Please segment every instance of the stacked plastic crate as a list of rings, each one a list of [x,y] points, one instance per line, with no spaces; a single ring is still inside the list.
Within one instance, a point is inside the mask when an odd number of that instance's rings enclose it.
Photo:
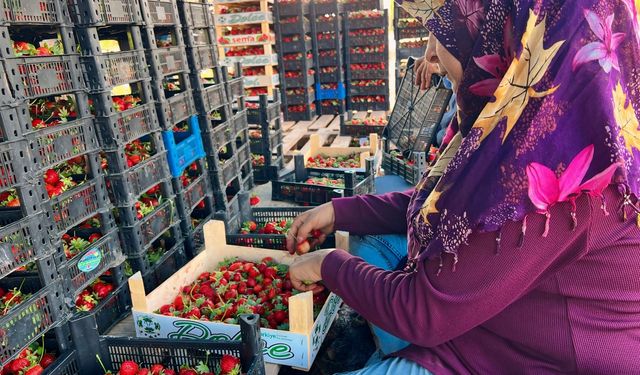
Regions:
[[[394,18],[396,46],[396,74],[398,85],[399,86],[402,78],[402,74],[406,68],[407,59],[410,57],[418,58],[424,55],[428,39],[428,31],[418,19],[414,18],[401,7],[395,7],[394,12]]]
[[[254,186],[251,152],[248,129],[249,131],[248,112],[246,106],[246,99],[244,87],[244,77],[239,73],[243,71],[238,63],[234,69],[235,75],[229,74],[226,67],[222,68],[223,75],[226,79],[225,86],[231,112],[231,119],[233,126],[233,131],[230,136],[233,141],[234,152],[238,164],[240,175],[240,185],[242,191],[247,192],[251,190]]]
[[[282,123],[282,119],[280,109],[281,105],[280,101],[272,102],[268,102],[268,95],[261,95],[258,102],[247,102],[248,123],[250,124],[249,133],[251,156],[254,180],[257,184],[277,179],[279,171],[284,168]],[[278,99],[279,95],[276,90],[274,97]]]
[[[90,91],[90,97],[102,148],[102,168],[106,173],[109,196],[115,207],[114,213],[119,227],[123,249],[127,257],[125,274],[140,270],[152,285],[159,282],[156,272],[160,266],[161,254],[170,253],[173,249],[167,247],[167,238],[181,239],[164,145],[156,113],[155,102],[153,97],[149,67],[152,63],[146,59],[142,37],[144,19],[141,6],[137,1],[132,0],[106,4],[82,1],[74,3],[76,30],[83,53],[83,66]]]
[[[389,110],[389,104],[389,50],[387,11],[377,10],[360,10],[348,13],[345,22],[345,27],[347,34],[345,39],[346,51],[348,94],[348,110]]]
[[[163,236],[164,245],[162,249],[154,254],[155,274],[157,282],[162,282],[183,265],[186,259],[185,250],[191,254],[194,249],[195,238],[192,215],[201,218],[213,215],[213,206],[205,172],[204,153],[197,112],[189,75],[190,71],[184,42],[182,25],[175,0],[146,0],[141,2],[145,24],[143,39],[149,64],[155,102],[165,148],[171,182],[175,196],[181,231],[184,237]],[[203,172],[205,175],[198,179]]]
[[[279,85],[279,76],[276,68],[277,58],[274,54],[275,35],[273,29],[272,0],[216,0],[214,9],[215,15],[214,19],[219,46],[218,51],[226,66],[233,67],[237,63],[241,63],[245,89],[247,96],[257,99],[258,95],[263,94],[273,95],[274,88]]]
[[[309,2],[305,0],[285,0],[283,1],[276,1],[275,10],[277,45],[281,79],[282,98],[285,120],[291,121],[310,120],[316,114],[315,101],[315,75],[313,55],[313,43],[311,33],[311,24],[309,20],[311,13],[311,7]]]
[[[317,64],[317,81],[315,86],[316,92],[317,106],[319,114],[344,114],[346,93],[345,89],[343,56],[342,13],[342,4],[335,0],[325,0],[313,3],[313,22],[312,27],[315,40],[314,47],[314,53]]]

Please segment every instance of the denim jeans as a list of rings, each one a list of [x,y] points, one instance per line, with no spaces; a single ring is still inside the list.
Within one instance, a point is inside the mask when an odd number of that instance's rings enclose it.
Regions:
[[[395,374],[410,375],[431,375],[429,371],[416,363],[402,358],[391,358],[383,359],[384,356],[405,348],[409,343],[394,336],[373,325],[372,330],[378,342],[379,350],[371,358],[364,369],[343,373],[343,375],[391,375]],[[407,254],[407,242],[406,235],[371,235],[367,236],[350,236],[350,253],[364,259],[368,263],[387,270],[395,270]]]

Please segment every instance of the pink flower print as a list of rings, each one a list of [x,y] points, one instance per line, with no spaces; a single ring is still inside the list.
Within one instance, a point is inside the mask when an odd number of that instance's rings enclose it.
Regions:
[[[581,184],[591,164],[594,153],[594,146],[590,145],[580,152],[571,162],[567,168],[558,179],[554,172],[546,166],[535,162],[528,165],[526,170],[529,184],[528,194],[531,201],[537,209],[539,213],[545,214],[549,219],[549,209],[555,204],[561,202],[569,201],[582,192],[595,196],[602,196],[603,192],[611,182],[614,174],[619,165],[618,162],[612,165],[586,182]],[[548,224],[545,230],[544,237],[548,232]]]
[[[612,27],[614,19],[613,13],[607,17],[604,23],[593,11],[585,10],[585,17],[591,29],[600,41],[596,42],[591,42],[580,49],[574,58],[573,65],[574,70],[579,66],[585,63],[597,60],[605,72],[609,73],[613,68],[620,71],[617,55],[615,51],[624,39],[625,33],[612,33]]]
[[[623,0],[623,4],[624,3],[630,16],[633,29],[637,43],[640,45],[640,16],[638,15],[638,11],[635,4],[634,5],[634,0]]]
[[[474,57],[474,61],[479,67],[493,76],[494,78],[486,79],[475,83],[469,87],[470,92],[479,96],[490,97],[494,94],[511,63],[512,59],[503,57],[497,54],[487,55],[479,57]]]

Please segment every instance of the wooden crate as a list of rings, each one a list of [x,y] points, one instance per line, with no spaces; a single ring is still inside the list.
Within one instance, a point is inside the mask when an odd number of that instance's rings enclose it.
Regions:
[[[245,260],[258,262],[265,257],[271,257],[278,263],[291,264],[295,258],[286,251],[272,250],[235,246],[226,244],[224,223],[220,221],[211,221],[204,225],[205,249],[192,260],[152,292],[146,295],[140,273],[133,275],[129,280],[133,307],[132,311],[137,337],[185,339],[234,340],[239,339],[240,329],[238,325],[215,322],[207,322],[166,316],[153,312],[173,300],[182,286],[190,284],[203,272],[214,270],[218,263],[227,258],[238,257]],[[261,328],[261,335],[264,345],[263,351],[266,362],[291,366],[305,370],[310,368],[342,302],[338,296],[332,293],[327,299],[317,318],[313,320],[313,296],[310,291],[289,298],[289,331]],[[343,249],[348,249],[348,233],[336,232],[336,246]]]
[[[377,153],[379,145],[379,138],[378,134],[369,134],[369,147],[326,147],[322,146],[321,138],[319,134],[312,134],[309,139],[309,148],[302,152],[306,160],[319,154],[330,156],[346,156],[356,154],[360,154],[360,169],[366,169],[366,160],[371,157],[375,157]]]

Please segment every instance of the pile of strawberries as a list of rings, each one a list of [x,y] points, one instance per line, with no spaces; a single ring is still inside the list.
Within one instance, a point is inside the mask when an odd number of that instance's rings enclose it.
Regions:
[[[360,155],[356,153],[351,155],[343,156],[331,156],[319,154],[314,157],[309,157],[307,161],[307,167],[316,168],[360,168]]]
[[[88,287],[87,287],[77,296],[75,302],[77,312],[87,312],[93,310],[98,304],[112,293],[115,287],[112,283],[106,282],[98,278]]]
[[[386,47],[384,46],[386,45],[380,45],[376,46],[361,46],[351,47],[350,49],[350,53],[353,54],[366,54],[381,53],[385,52]]]
[[[297,78],[302,77],[302,72],[300,71],[288,71],[286,72],[285,73],[285,78]]]
[[[289,327],[288,308],[289,298],[295,293],[290,280],[287,265],[278,264],[271,258],[265,258],[259,263],[250,262],[232,258],[219,263],[214,272],[204,272],[192,283],[181,288],[179,295],[169,304],[164,305],[155,312],[164,315],[204,321],[218,321],[230,324],[237,324],[237,316],[244,314],[259,314],[261,318],[261,326],[287,331]],[[326,298],[326,294],[317,294],[313,300],[321,306]],[[309,243],[305,241],[308,251]]]
[[[44,175],[45,188],[49,197],[52,198],[58,196],[73,187],[77,185],[75,181],[71,177],[60,174],[59,172],[53,169],[48,169]]]
[[[411,19],[402,19],[398,20],[397,28],[423,28],[423,25],[418,20],[414,18],[409,18]]]
[[[12,309],[16,307],[26,300],[31,297],[31,293],[23,293],[21,289],[22,285],[21,283],[20,287],[16,287],[9,290],[5,290],[0,287],[0,317],[4,316]]]
[[[29,348],[25,349],[19,354],[17,358],[8,363],[4,368],[0,367],[0,375],[39,375],[43,373],[46,368],[50,366],[55,362],[56,358],[54,354],[46,352],[44,346],[34,342]]]
[[[221,7],[220,12],[222,14],[232,14],[248,12],[252,12],[259,11],[260,9],[261,8],[257,5],[248,5],[250,6],[234,7]]]
[[[154,211],[162,202],[161,186],[158,184],[153,187],[143,194],[141,196],[135,203],[136,215],[137,220],[140,220]]]
[[[243,68],[243,75],[246,76],[250,76],[265,75],[265,67],[251,67],[249,68]]]
[[[339,100],[331,99],[327,100],[322,100],[321,102],[321,106],[324,107],[336,107],[340,105],[341,104]]]
[[[75,256],[88,248],[90,244],[94,243],[103,236],[99,233],[93,233],[86,239],[79,236],[72,236],[66,233],[62,237],[62,243],[64,252],[67,260],[74,258]]]
[[[287,107],[287,109],[289,112],[293,112],[300,113],[305,112],[307,109],[308,107],[311,111],[315,111],[315,104],[313,103],[308,106],[306,104],[300,105],[291,105]]]
[[[249,46],[247,47],[231,47],[226,53],[226,57],[244,56],[257,55],[264,55],[264,48],[261,46]]]
[[[64,48],[60,40],[56,40],[53,45],[49,46],[46,42],[38,43],[41,45],[37,47],[33,44],[22,41],[13,41],[13,49],[15,56],[19,57],[30,56],[47,56],[60,55],[64,54]]]
[[[251,88],[245,89],[245,93],[249,96],[257,96],[268,93],[268,89],[263,87],[259,88]]]
[[[324,66],[322,67],[321,68],[321,73],[327,73],[325,74],[333,73],[337,71],[338,67],[334,66]]]
[[[217,368],[211,369],[204,362],[200,362],[197,366],[193,367],[186,365],[181,366],[178,372],[172,369],[166,367],[161,364],[154,364],[147,368],[131,360],[123,362],[119,367],[119,371],[115,374],[111,371],[106,370],[103,365],[104,375],[241,375],[241,367],[239,358],[229,355],[223,355]]]
[[[0,207],[8,207],[15,208],[20,207],[20,202],[19,198],[15,189],[10,189],[0,193]]]
[[[335,50],[321,50],[323,51],[319,51],[319,56],[322,57],[333,57],[337,55],[337,51]]]
[[[224,34],[222,34],[226,36],[229,35],[244,35],[259,34],[263,31],[262,30],[260,26],[234,26],[224,30]]]
[[[181,90],[180,80],[178,79],[165,79],[163,82],[163,89],[165,90],[165,94],[167,92],[180,92]]]
[[[258,225],[255,221],[247,221],[243,223],[239,234],[287,234],[294,220],[288,219],[289,220],[272,221],[262,224]]]
[[[408,41],[400,42],[400,48],[419,48],[426,47],[428,40],[419,40],[417,41]]]
[[[300,40],[300,36],[298,35],[294,35],[292,36],[288,36],[282,37],[282,41],[283,43],[287,43],[296,42]]]
[[[329,32],[323,32],[317,33],[317,40],[332,40],[336,38],[335,32],[331,31],[327,31]]]
[[[183,171],[183,172],[179,178],[181,182],[183,188],[187,188],[191,183],[201,175],[201,172],[196,161]],[[160,185],[158,185],[154,188],[160,189]]]
[[[348,12],[350,13],[348,15],[349,19],[359,19],[374,18],[378,18],[384,16],[384,12],[380,10],[374,9],[376,10],[364,10],[353,12]]]
[[[325,177],[310,177],[303,183],[314,185],[333,187],[340,188],[344,188],[345,184],[344,179],[340,178],[336,179]]]
[[[113,107],[115,111],[120,112],[136,107],[141,104],[141,100],[139,97],[132,95],[127,95],[123,96],[112,96]]]
[[[385,30],[381,28],[374,28],[370,29],[358,29],[349,31],[349,37],[370,36],[376,36],[383,35],[385,34]]]
[[[386,96],[380,95],[370,95],[366,96],[353,96],[350,100],[354,103],[385,103],[386,101]]]
[[[336,83],[322,83],[321,85],[321,89],[328,90],[334,90],[338,88],[338,84]],[[324,71],[322,72],[325,73]],[[324,69],[324,67],[322,68]]]
[[[296,53],[288,53],[283,55],[283,60],[286,61],[295,61],[302,60],[302,59],[304,55],[301,51]],[[309,59],[313,57],[312,53],[308,52],[306,55],[306,58]]]
[[[29,103],[29,110],[32,120],[32,127],[35,129],[40,129],[55,126],[59,124],[75,120],[77,117],[75,102],[73,96],[58,96],[60,97],[44,98],[39,98]]]
[[[125,156],[128,169],[134,166],[151,157],[153,148],[150,141],[144,141],[137,139],[125,145]],[[106,159],[103,158],[102,167],[103,169],[107,169],[108,167]]]
[[[364,70],[384,70],[386,66],[384,62],[379,62],[381,63],[376,63],[356,64],[351,64],[351,70],[359,71]]]
[[[286,95],[304,95],[306,91],[306,89],[304,88],[292,88],[286,90]]]
[[[370,87],[374,86],[378,87],[382,87],[386,86],[386,80],[378,79],[375,79],[371,80],[355,80],[351,81],[352,86],[361,87]]]
[[[265,165],[265,159],[264,155],[254,154],[252,152],[251,157],[252,168],[253,167],[261,167]]]

